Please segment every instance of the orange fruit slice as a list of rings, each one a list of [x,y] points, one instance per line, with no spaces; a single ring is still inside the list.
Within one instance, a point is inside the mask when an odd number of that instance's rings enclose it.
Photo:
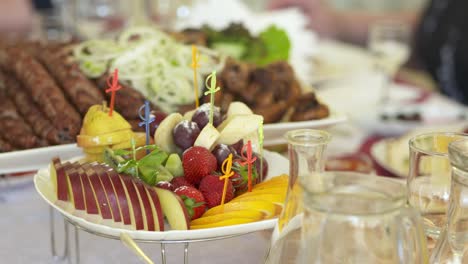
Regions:
[[[256,200],[254,201],[238,201],[226,203],[226,204],[213,207],[206,211],[202,217],[214,215],[221,214],[228,212],[244,210],[254,210],[262,212],[264,214],[264,218],[269,218],[273,216],[276,212],[276,208],[273,203],[266,201]]]
[[[257,221],[251,218],[230,218],[232,219],[223,220],[221,221],[208,224],[200,225],[192,225],[191,224],[190,229],[198,229],[209,228],[227,226],[254,222]]]
[[[222,221],[230,219],[239,218],[249,218],[255,221],[261,220],[264,216],[262,212],[254,210],[238,210],[240,211],[236,211],[226,212],[222,214],[218,214],[210,216],[207,216],[201,217],[190,222],[191,225],[204,225]]]

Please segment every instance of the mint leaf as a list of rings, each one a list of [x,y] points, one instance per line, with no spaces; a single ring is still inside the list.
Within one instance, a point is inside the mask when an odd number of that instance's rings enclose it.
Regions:
[[[257,61],[257,65],[262,66],[274,62],[282,60],[288,60],[291,46],[287,33],[283,30],[273,25],[260,33],[259,38],[264,44],[266,49],[266,55]]]

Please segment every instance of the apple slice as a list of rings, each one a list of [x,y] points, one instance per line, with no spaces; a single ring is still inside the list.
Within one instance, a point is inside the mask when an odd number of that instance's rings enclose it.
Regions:
[[[156,226],[155,227],[156,231],[164,231],[164,219],[163,212],[161,206],[160,201],[156,192],[156,191],[149,187],[145,186],[145,190],[150,198],[150,202],[153,213]]]
[[[235,143],[242,139],[247,135],[256,131],[263,120],[263,117],[260,115],[235,115],[229,117],[220,124],[217,129],[221,132],[217,143],[230,145]]]
[[[219,137],[220,137],[220,133],[218,131],[212,124],[208,123],[202,130],[194,143],[194,146],[200,146],[205,148],[211,151]]]
[[[231,102],[228,108],[226,115],[228,117],[236,115],[252,115],[253,113],[253,112],[245,103],[237,101],[233,102]]]
[[[93,164],[83,164],[82,167],[85,173],[85,176],[87,176],[91,185],[91,192],[90,196],[92,194],[98,207],[99,213],[103,220],[102,224],[108,225],[110,226],[114,226],[114,223],[111,210],[104,187],[101,182],[97,173],[93,168]],[[86,191],[84,195],[87,195]]]
[[[124,226],[124,228],[128,229],[135,230],[135,222],[132,216],[133,214],[130,208],[130,201],[127,194],[126,190],[119,176],[115,170],[111,167],[105,165],[101,165],[101,169],[105,171],[111,181],[114,191],[117,196],[118,203],[122,218]]]
[[[99,207],[97,200],[95,197],[94,191],[91,184],[89,177],[86,173],[81,165],[77,165],[75,168],[81,180],[83,188],[83,193],[85,201],[86,211],[87,214],[83,217],[91,222],[96,223],[101,223],[103,219],[100,214]]]
[[[111,181],[108,175],[104,169],[100,166],[93,166],[93,170],[95,170],[100,181],[104,189],[108,204],[116,227],[123,227],[122,220],[121,210],[120,210],[118,202],[118,195],[116,194]]]
[[[140,182],[136,180],[133,180],[133,183],[137,191],[138,199],[139,197],[140,204],[143,209],[143,211],[142,209],[145,226],[145,230],[151,231],[155,231],[155,220],[154,220],[156,216],[153,213],[149,199],[147,192],[145,190],[145,186]]]
[[[71,199],[71,201],[76,210],[80,210],[85,211],[86,207],[84,198],[84,194],[83,187],[81,184],[81,180],[80,176],[76,170],[74,165],[76,165],[76,163],[71,165],[70,166],[65,172],[66,176],[67,176],[67,180],[69,192]]]
[[[129,206],[132,223],[134,223],[136,230],[144,230],[145,226],[145,220],[143,216],[143,212],[137,192],[137,191],[130,176],[126,175],[119,175],[120,178],[123,183],[126,195],[130,201]]]
[[[170,226],[174,230],[189,230],[189,224],[190,218],[188,214],[187,210],[183,202],[179,196],[170,191],[161,188],[153,187],[157,194],[160,200],[162,210],[168,221]]]
[[[55,191],[57,195],[57,200],[64,201],[69,201],[68,194],[67,181],[65,173],[65,169],[63,165],[58,157],[52,159],[52,161],[49,167],[51,176],[51,178]]]
[[[173,129],[179,122],[183,120],[182,114],[177,113],[172,113],[165,118],[160,124],[155,133],[154,138],[155,144],[159,147],[164,151],[170,153],[176,153],[181,151],[175,144],[173,138]]]

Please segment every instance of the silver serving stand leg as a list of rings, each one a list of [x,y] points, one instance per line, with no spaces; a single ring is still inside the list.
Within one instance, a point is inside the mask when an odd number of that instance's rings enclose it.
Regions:
[[[160,243],[161,251],[161,258],[162,264],[166,264],[166,243],[162,242]],[[184,242],[184,264],[188,264],[189,263],[188,259],[189,255],[189,242]],[[170,244],[174,244],[172,243],[167,243]]]
[[[50,237],[52,258],[54,263],[74,263],[78,264],[80,261],[79,236],[78,229],[76,226],[70,225],[63,217],[63,250],[61,254],[58,254],[57,245],[56,235],[57,231],[55,216],[55,210],[50,205],[49,209],[50,227]],[[74,228],[74,252],[72,252],[72,248],[70,234],[69,229]],[[74,255],[74,261],[71,260]]]

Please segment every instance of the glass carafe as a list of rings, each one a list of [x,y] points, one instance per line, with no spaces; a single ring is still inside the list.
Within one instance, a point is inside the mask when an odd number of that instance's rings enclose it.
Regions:
[[[447,213],[447,222],[444,229],[439,238],[432,254],[430,262],[439,264],[458,263],[468,263],[468,140],[460,140],[449,143],[449,158],[452,168],[452,178],[451,183],[449,205]]]
[[[324,169],[325,160],[324,155],[325,149],[331,138],[331,136],[325,131],[305,129],[290,131],[285,135],[288,141],[288,153],[290,165],[289,174],[288,189],[284,207],[272,234],[271,247],[267,257],[266,263],[295,263],[292,252],[299,253],[300,245],[302,220],[303,202],[302,195],[303,191],[300,182],[310,182],[310,185],[320,187],[321,181],[320,176]],[[289,254],[282,254],[287,252]]]
[[[322,189],[318,190],[304,182],[304,214],[303,221],[301,251],[295,263],[358,263],[362,264],[371,263],[428,263],[428,258],[425,235],[420,216],[418,212],[406,205],[406,191],[404,185],[387,178],[351,172],[327,172],[322,174]]]

